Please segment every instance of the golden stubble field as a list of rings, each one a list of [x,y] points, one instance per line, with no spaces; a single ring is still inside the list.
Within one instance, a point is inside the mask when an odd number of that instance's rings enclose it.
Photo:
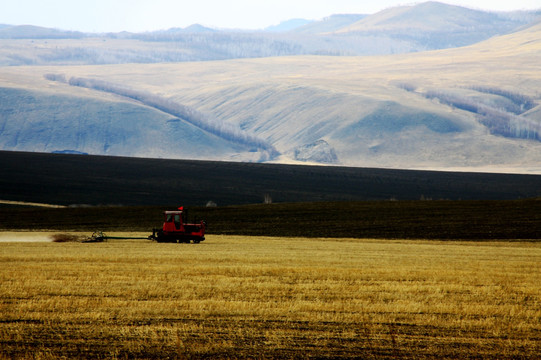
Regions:
[[[0,242],[0,358],[13,359],[99,358],[352,358],[539,358],[541,354],[541,244],[518,242],[450,242],[242,237],[238,236],[209,236],[203,244],[159,244],[148,241],[111,241],[103,243]]]

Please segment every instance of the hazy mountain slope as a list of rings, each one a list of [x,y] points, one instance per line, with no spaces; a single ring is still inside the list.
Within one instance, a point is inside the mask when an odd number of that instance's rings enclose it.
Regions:
[[[459,94],[472,93],[471,87],[488,86],[531,97],[535,103],[532,109],[521,115],[539,124],[539,97],[537,86],[541,73],[540,69],[541,39],[539,26],[535,26],[521,32],[494,39],[478,45],[455,50],[380,58],[293,58],[230,62],[223,68],[224,64],[204,67],[209,74],[230,73],[231,84],[214,83],[198,89],[171,89],[179,99],[228,119],[271,140],[282,152],[322,139],[326,140],[335,150],[339,160],[345,164],[402,167],[446,167],[462,168],[473,167],[509,169],[518,168],[539,170],[540,164],[538,157],[541,147],[538,141],[509,139],[491,134],[489,129],[478,120],[478,114],[444,104],[424,96],[425,91],[437,89],[450,89]],[[189,66],[185,69],[177,68],[183,78],[196,67]],[[476,92],[478,97],[484,99],[495,98],[491,94]],[[414,92],[403,90],[404,83],[417,88]],[[213,81],[211,76],[201,80],[201,84]]]
[[[284,23],[273,31],[250,31],[210,29],[196,24],[183,29],[175,28],[169,30],[140,33],[85,34],[30,26],[10,26],[0,29],[0,66],[35,65],[87,65],[200,61],[302,55],[326,55],[339,56],[396,54],[457,47],[475,43],[499,34],[509,33],[533,21],[541,12],[532,11],[501,13],[492,13],[432,2],[411,6],[391,8],[372,15],[338,14],[301,26],[304,21],[291,20]]]
[[[153,32],[153,33],[164,34],[173,34],[184,33],[188,34],[201,33],[212,33],[217,32],[217,30],[197,24],[193,24],[189,26],[184,28],[171,28],[167,30],[161,30]]]
[[[374,57],[337,57],[305,56],[168,64],[60,67],[0,67],[0,86],[42,92],[48,96],[69,95],[95,103],[97,98],[108,106],[118,103],[142,106],[138,101],[113,94],[48,80],[45,74],[62,72],[66,79],[77,77],[108,82],[159,96],[208,114],[241,130],[270,142],[283,156],[277,160],[285,162],[304,160],[339,163],[343,165],[406,168],[436,168],[541,173],[541,142],[532,137],[526,139],[495,131],[502,127],[511,130],[530,125],[532,132],[541,124],[539,84],[541,80],[541,24],[464,48],[403,55]],[[18,111],[25,111],[45,123],[54,115],[71,118],[62,114],[68,107],[36,108],[31,100],[17,105]],[[190,158],[201,153],[190,149],[191,135],[183,137],[178,137],[189,144],[175,148],[164,146],[163,156],[174,158]],[[13,129],[21,119],[13,117],[7,102],[2,101],[2,113]],[[2,131],[5,150],[9,150],[15,133]],[[230,159],[236,150],[240,159],[247,154],[231,145],[223,158]],[[97,122],[109,110],[97,109],[87,119]],[[200,143],[212,150],[217,139],[208,137]],[[144,155],[151,143],[142,141],[139,151]],[[152,130],[161,134],[169,132],[164,126]],[[449,93],[459,100],[454,102],[444,101]],[[67,124],[56,131],[74,131]],[[156,124],[149,114],[144,123]],[[135,150],[131,143],[122,154]],[[475,106],[461,106],[465,99]],[[213,154],[219,157],[222,150],[215,150]],[[495,110],[498,116],[487,119]],[[67,149],[88,152],[78,148]],[[18,138],[26,138],[22,132]]]
[[[265,31],[270,32],[286,32],[294,30],[300,27],[302,27],[313,22],[312,20],[302,19],[291,19],[282,22],[277,25],[270,26],[264,29]]]
[[[392,38],[413,41],[430,49],[440,49],[467,45],[475,43],[494,36],[508,33],[534,20],[536,15],[527,13],[521,14],[515,13],[515,16],[478,10],[435,2],[427,2],[415,5],[390,8],[362,19],[337,31],[341,34],[354,33],[373,33],[384,34]]]
[[[85,33],[74,31],[67,31],[36,26],[30,25],[22,25],[16,26],[6,25],[0,27],[0,38],[7,39],[79,39],[85,37]]]
[[[181,119],[162,113],[151,108],[123,101],[98,99],[86,97],[10,88],[0,88],[0,148],[12,150],[46,152],[65,152],[144,157],[171,157],[175,154],[194,159],[214,159],[237,158],[256,161],[255,154],[248,154],[249,148],[217,137]],[[243,158],[242,153],[247,153]]]
[[[406,129],[410,129],[427,135],[456,133],[476,125],[433,105],[428,101],[420,100],[419,109],[408,105],[408,100],[401,102],[387,101],[373,96],[335,92],[309,86],[269,84],[263,86],[252,84],[248,86],[238,86],[224,87],[203,101],[200,93],[195,100],[189,95],[181,100],[206,109],[225,119],[238,123],[241,127],[269,140],[284,153],[292,153],[296,148],[311,144],[322,139],[327,140],[338,153],[338,161],[348,164],[367,146],[373,146],[374,139],[389,133],[388,140],[392,142],[394,137]]]
[[[295,150],[324,139],[336,154],[338,163],[359,166],[410,167],[439,168],[448,166],[461,167],[486,165],[492,163],[503,163],[516,161],[516,149],[519,145],[486,134],[486,129],[465,112],[455,111],[427,100],[392,90],[384,95],[392,95],[396,100],[387,100],[369,91],[365,95],[330,92],[316,87],[294,86],[286,87],[274,84],[263,88],[254,86],[225,89],[212,94],[207,101],[194,103],[197,107],[201,106],[269,140],[289,158],[294,158]],[[527,162],[531,162],[534,152],[526,149],[522,153],[529,153]],[[320,159],[312,158],[313,161],[327,162],[323,153]],[[540,144],[532,144],[537,150],[541,149]],[[190,102],[190,97],[182,99]]]
[[[363,14],[335,14],[318,21],[315,21],[296,28],[291,30],[296,33],[315,34],[319,34],[333,32],[344,28],[351,25],[364,18],[368,16]]]
[[[496,13],[470,9],[459,6],[445,4],[437,2],[426,2],[415,5],[395,7],[387,9],[373,15],[367,17],[343,29],[339,32],[354,31],[409,30],[434,31],[478,31],[484,29],[482,27],[491,28],[496,24],[506,26],[516,27],[518,24],[506,18],[501,17]]]

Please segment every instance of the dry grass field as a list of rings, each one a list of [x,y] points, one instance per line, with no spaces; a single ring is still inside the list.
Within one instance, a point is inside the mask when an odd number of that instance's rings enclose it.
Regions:
[[[0,242],[0,359],[109,358],[116,359],[201,358],[490,358],[540,358],[541,351],[541,244],[532,242],[447,242],[333,239],[275,238],[210,235],[201,245],[156,244],[148,241],[111,241],[98,244],[26,242]]]

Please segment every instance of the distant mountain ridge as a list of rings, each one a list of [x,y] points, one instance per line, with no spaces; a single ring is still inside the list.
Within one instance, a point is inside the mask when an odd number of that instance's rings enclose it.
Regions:
[[[499,27],[501,32],[506,32],[525,22],[533,21],[532,17],[524,15],[524,18],[513,18],[509,16],[504,16],[505,13],[498,13],[471,9],[463,7],[436,2],[426,2],[416,5],[395,7],[387,9],[368,17],[364,18],[353,24],[338,31],[342,33],[353,31],[386,31],[390,30],[407,31],[415,30],[424,31],[443,31],[447,32],[460,31],[476,31],[483,30],[484,27],[491,29],[495,27]]]
[[[214,33],[218,31],[218,30],[203,26],[199,24],[193,24],[189,26],[184,28],[171,28],[166,30],[160,31],[155,31],[155,33],[176,33],[193,34],[210,33]]]
[[[358,14],[335,14],[318,21],[315,21],[291,30],[296,33],[311,34],[321,34],[334,32],[339,30],[345,27],[353,24],[370,15]]]
[[[479,42],[497,35],[503,35],[514,31],[527,24],[531,23],[541,16],[541,12],[535,11],[528,13],[500,13],[477,10],[435,2],[426,2],[417,5],[396,7],[384,10],[376,14],[364,18],[350,25],[337,30],[337,34],[382,34],[394,39],[412,40],[419,46],[424,46],[428,49],[440,49],[464,46]]]
[[[415,52],[464,46],[479,42],[494,36],[513,32],[541,18],[541,11],[530,11],[499,13],[476,10],[435,2],[427,2],[415,5],[390,8],[371,15],[355,14],[336,14],[317,21],[302,19],[292,19],[262,31],[215,29],[196,24],[186,27],[140,33],[123,32],[119,33],[91,34],[30,26],[6,26],[0,29],[0,39],[20,40],[24,39],[51,40],[38,46],[23,42],[0,47],[0,65],[93,65],[127,63],[151,63],[218,60],[280,56],[307,55],[354,56],[365,55],[380,55]]]
[[[302,19],[291,19],[282,22],[277,25],[270,26],[264,29],[264,31],[271,32],[286,32],[291,31],[300,27],[302,27],[313,22],[312,20]]]
[[[6,25],[2,25],[0,28],[0,39],[81,39],[87,36],[85,33],[74,31],[68,31],[62,30],[29,25],[20,25],[16,26]]]

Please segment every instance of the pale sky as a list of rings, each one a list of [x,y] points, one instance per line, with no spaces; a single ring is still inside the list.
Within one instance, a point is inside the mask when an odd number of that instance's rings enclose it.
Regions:
[[[173,27],[185,27],[195,23],[214,28],[262,29],[288,19],[299,18],[318,20],[333,14],[349,13],[362,14],[372,14],[389,7],[401,5],[412,5],[424,1],[381,0],[198,0],[0,0],[0,24],[21,25],[25,24],[88,32],[108,32],[129,31],[138,32],[165,29]],[[484,10],[503,11],[541,9],[541,0],[441,0],[440,2]]]

